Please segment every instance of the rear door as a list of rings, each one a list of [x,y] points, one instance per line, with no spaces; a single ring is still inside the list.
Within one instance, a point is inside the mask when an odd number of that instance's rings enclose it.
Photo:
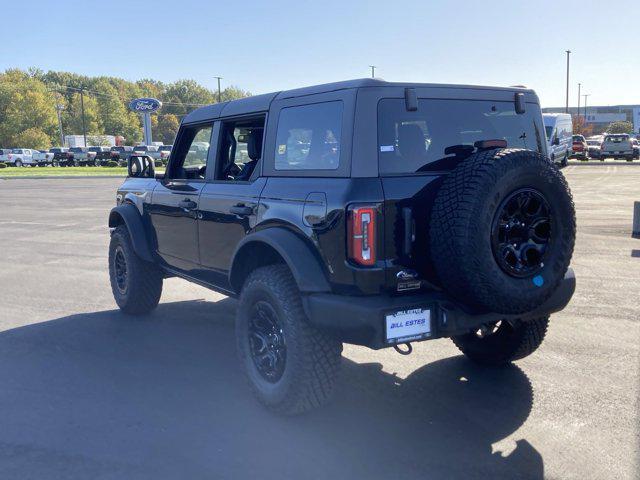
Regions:
[[[176,153],[167,167],[164,180],[155,187],[151,203],[148,209],[151,228],[154,235],[155,248],[162,259],[169,266],[187,273],[196,270],[199,263],[198,232],[198,224],[197,220],[200,194],[205,184],[206,170],[211,151],[210,146],[213,122],[183,126],[178,134]]]

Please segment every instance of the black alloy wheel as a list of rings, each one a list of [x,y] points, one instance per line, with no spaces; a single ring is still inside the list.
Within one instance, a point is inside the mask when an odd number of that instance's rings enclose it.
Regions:
[[[284,373],[286,364],[286,345],[284,333],[273,307],[267,301],[257,301],[252,308],[248,329],[250,353],[255,366],[262,377],[270,383],[277,383]]]
[[[125,294],[127,290],[127,280],[128,274],[125,254],[121,246],[117,246],[115,251],[114,260],[113,259],[114,265],[113,265],[115,276],[115,282],[118,289],[121,294]]]
[[[539,191],[529,188],[524,188],[515,191],[505,198],[498,209],[492,225],[492,247],[494,256],[501,269],[510,275],[519,278],[531,277],[539,271],[544,265],[544,259],[551,237],[551,210],[547,201]]]

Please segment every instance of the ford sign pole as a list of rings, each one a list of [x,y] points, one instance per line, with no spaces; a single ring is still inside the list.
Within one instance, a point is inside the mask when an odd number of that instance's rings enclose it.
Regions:
[[[152,141],[151,114],[161,108],[162,104],[159,100],[152,98],[141,98],[132,100],[128,105],[131,110],[141,114],[143,121],[143,127],[144,141],[145,145],[151,145]]]

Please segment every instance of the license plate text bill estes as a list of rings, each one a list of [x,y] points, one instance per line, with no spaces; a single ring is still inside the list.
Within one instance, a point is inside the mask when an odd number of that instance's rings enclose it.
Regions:
[[[426,309],[413,309],[409,310],[400,311],[386,315],[385,319],[386,325],[386,339],[387,343],[396,343],[402,341],[418,340],[430,336],[431,332],[431,327],[430,310]]]

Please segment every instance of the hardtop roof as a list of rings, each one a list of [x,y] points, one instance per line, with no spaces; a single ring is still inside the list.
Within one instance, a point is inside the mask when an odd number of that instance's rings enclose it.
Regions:
[[[239,115],[256,112],[265,112],[269,110],[272,100],[293,98],[342,90],[375,87],[433,88],[443,88],[508,91],[534,93],[532,89],[520,86],[505,87],[453,84],[445,84],[398,82],[389,82],[376,78],[363,78],[310,86],[294,89],[258,95],[201,107],[191,112],[185,116],[183,123],[193,123],[200,122],[215,118]]]

